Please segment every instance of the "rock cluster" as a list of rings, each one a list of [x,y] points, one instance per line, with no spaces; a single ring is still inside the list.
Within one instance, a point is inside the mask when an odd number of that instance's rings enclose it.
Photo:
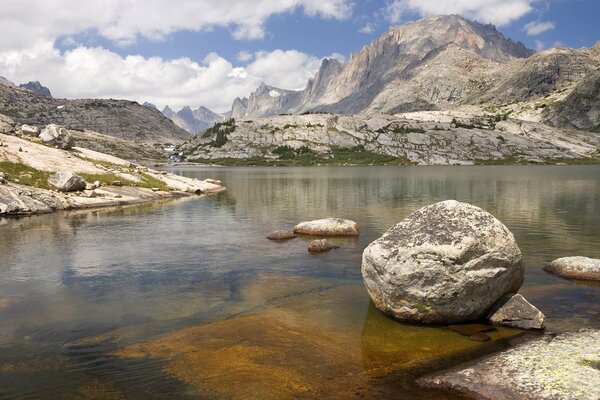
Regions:
[[[480,208],[453,200],[449,200],[425,207],[413,213],[367,247],[363,253],[362,272],[365,285],[374,304],[379,310],[400,320],[424,323],[453,323],[474,320],[485,316],[492,306],[504,295],[517,292],[524,280],[524,269],[520,250],[512,234],[501,222]]]

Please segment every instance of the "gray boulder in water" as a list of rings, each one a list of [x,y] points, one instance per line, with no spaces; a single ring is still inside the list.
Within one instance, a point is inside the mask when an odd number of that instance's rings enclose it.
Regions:
[[[557,259],[553,261],[543,268],[546,271],[558,275],[565,278],[589,280],[600,280],[600,259],[594,259],[586,257],[576,256],[574,257],[565,257]]]
[[[363,253],[362,272],[365,285],[374,304],[379,310],[400,320],[424,323],[453,323],[474,320],[486,315],[489,309],[504,295],[517,292],[525,277],[521,252],[511,232],[498,220],[482,209],[469,204],[448,200],[419,209],[369,245]]]
[[[50,124],[43,129],[39,136],[45,144],[51,145],[55,146],[60,149],[66,150],[71,148],[73,144],[73,140],[67,129],[59,125],[54,124]]]
[[[359,228],[357,223],[348,219],[336,218],[326,218],[317,220],[302,222],[294,227],[294,233],[307,235],[324,236],[359,236]]]
[[[86,183],[84,179],[80,176],[72,172],[68,171],[64,171],[62,172],[58,172],[48,178],[48,183],[62,192],[69,192],[85,190],[86,188]]]

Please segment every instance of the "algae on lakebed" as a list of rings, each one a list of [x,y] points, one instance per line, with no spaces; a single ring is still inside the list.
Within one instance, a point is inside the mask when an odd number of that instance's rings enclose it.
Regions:
[[[436,365],[438,361],[475,352],[484,352],[497,340],[514,336],[518,331],[502,329],[490,334],[492,341],[485,343],[475,342],[444,327],[425,327],[398,323],[387,318],[372,307],[361,284],[332,285],[326,281],[297,277],[289,277],[272,275],[240,289],[240,295],[252,304],[261,299],[259,309],[211,322],[196,324],[159,337],[131,345],[113,352],[114,356],[131,359],[150,358],[164,360],[164,372],[194,386],[203,394],[229,398],[282,398],[309,397],[361,398],[373,394],[379,378],[412,373],[415,368]],[[272,296],[274,288],[279,294]]]

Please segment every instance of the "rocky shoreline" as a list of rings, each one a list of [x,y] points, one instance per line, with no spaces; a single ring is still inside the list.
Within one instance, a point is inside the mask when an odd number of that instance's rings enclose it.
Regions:
[[[70,132],[62,127],[54,126],[42,131],[15,126],[9,119],[3,118],[2,123],[3,133],[0,133],[0,216],[19,216],[48,213],[57,211],[129,205],[153,202],[188,196],[212,194],[226,189],[219,181],[209,180],[205,181],[184,177],[132,163],[123,159],[84,148],[74,147]],[[79,185],[62,186],[60,176],[74,178]]]

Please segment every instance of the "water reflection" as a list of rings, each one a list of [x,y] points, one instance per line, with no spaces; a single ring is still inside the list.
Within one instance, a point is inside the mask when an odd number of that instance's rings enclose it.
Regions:
[[[0,398],[94,398],[143,398],[148,389],[157,398],[240,397],[246,381],[256,381],[256,390],[278,391],[285,397],[291,393],[284,382],[293,382],[298,392],[313,396],[360,398],[366,396],[420,398],[407,376],[461,357],[503,346],[513,332],[506,330],[490,333],[491,342],[479,343],[448,329],[411,326],[391,321],[370,307],[360,274],[361,253],[365,246],[415,209],[438,200],[453,198],[481,206],[501,219],[515,234],[526,260],[527,276],[521,292],[546,313],[550,332],[600,326],[598,315],[599,293],[597,284],[564,280],[541,271],[543,263],[559,256],[574,255],[600,256],[600,167],[511,167],[293,168],[259,168],[177,169],[183,175],[221,179],[229,190],[214,197],[188,199],[136,207],[65,213],[17,219],[0,219],[0,355]],[[290,228],[299,221],[335,215],[356,220],[362,229],[360,237],[335,240],[341,248],[320,256],[307,254],[308,238],[298,238],[285,243],[272,243],[263,236],[276,229]],[[233,370],[253,367],[255,371],[237,381],[228,378]],[[134,349],[147,351],[156,357],[133,357]],[[451,398],[450,394],[436,393],[435,398]],[[280,377],[269,387],[268,376]],[[194,379],[185,371],[197,371]]]

